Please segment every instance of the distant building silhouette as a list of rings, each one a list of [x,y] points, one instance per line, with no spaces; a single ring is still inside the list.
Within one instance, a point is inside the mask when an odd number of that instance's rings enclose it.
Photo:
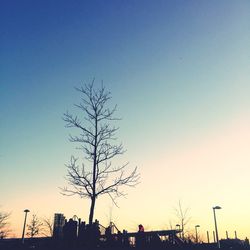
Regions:
[[[55,213],[54,216],[53,234],[54,239],[55,238],[62,239],[63,237],[63,228],[65,224],[65,216],[63,214],[59,213]]]

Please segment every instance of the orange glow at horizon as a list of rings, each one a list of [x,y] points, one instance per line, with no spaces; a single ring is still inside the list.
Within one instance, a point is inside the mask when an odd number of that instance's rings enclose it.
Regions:
[[[219,205],[223,207],[218,213],[218,220],[220,236],[225,238],[226,229],[231,236],[236,229],[240,238],[249,237],[248,227],[250,203],[246,198],[247,196],[250,160],[249,156],[250,144],[250,119],[241,118],[236,121],[210,134],[191,142],[187,141],[178,150],[178,145],[165,151],[155,151],[143,166],[142,183],[136,188],[129,191],[128,199],[119,199],[119,208],[114,207],[107,198],[98,198],[95,218],[99,219],[101,224],[107,225],[110,218],[117,224],[118,228],[135,231],[140,223],[144,225],[147,230],[166,229],[178,223],[174,210],[179,199],[183,201],[183,206],[189,208],[189,213],[192,218],[187,228],[191,233],[196,223],[202,226],[198,229],[206,238],[206,231],[210,231],[210,238],[214,229],[212,213],[212,206]],[[20,237],[23,223],[23,215],[24,203],[31,211],[30,215],[36,212],[40,217],[47,216],[53,217],[53,213],[62,211],[68,218],[76,214],[87,221],[89,205],[88,201],[73,197],[65,197],[60,195],[56,186],[51,192],[51,184],[48,188],[35,194],[31,192],[22,197],[16,197],[10,204],[2,209],[12,211],[11,224],[14,236]],[[155,166],[153,171],[149,166]]]

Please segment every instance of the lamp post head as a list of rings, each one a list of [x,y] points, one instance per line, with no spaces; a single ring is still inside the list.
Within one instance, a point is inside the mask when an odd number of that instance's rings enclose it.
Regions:
[[[26,209],[23,211],[26,213],[30,212],[30,210]]]
[[[196,228],[200,227],[200,225],[195,225]]]
[[[213,209],[221,209],[221,207],[220,206],[217,206],[213,207]]]
[[[180,227],[180,225],[178,224],[176,224],[176,227]]]

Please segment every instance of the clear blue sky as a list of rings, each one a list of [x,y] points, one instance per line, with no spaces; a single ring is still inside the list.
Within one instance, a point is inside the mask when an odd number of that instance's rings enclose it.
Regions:
[[[250,1],[190,1],[132,1],[94,1],[1,1],[0,14],[0,162],[1,173],[0,182],[1,206],[6,209],[13,211],[13,217],[17,219],[19,211],[28,206],[35,206],[38,193],[42,197],[53,194],[50,198],[57,202],[45,213],[52,213],[61,210],[66,214],[71,212],[61,209],[63,202],[67,202],[67,198],[61,198],[57,187],[64,185],[65,164],[74,151],[74,146],[67,141],[68,132],[61,118],[66,110],[74,110],[72,105],[80,100],[73,87],[92,80],[95,76],[97,84],[102,80],[113,96],[113,103],[118,103],[118,114],[124,118],[120,123],[119,137],[128,150],[123,159],[140,168],[143,177],[141,187],[130,192],[140,196],[148,185],[150,173],[154,173],[156,183],[160,174],[167,180],[165,187],[154,185],[156,191],[152,195],[175,183],[170,181],[171,176],[177,176],[177,172],[184,171],[187,177],[181,181],[184,186],[173,193],[164,211],[159,211],[168,218],[166,210],[180,198],[193,205],[192,197],[187,196],[183,187],[191,186],[187,192],[192,195],[196,189],[186,179],[193,183],[196,177],[195,159],[189,158],[186,167],[172,159],[172,154],[181,155],[192,151],[194,155],[200,153],[199,149],[209,152],[217,145],[220,135],[228,131],[224,136],[228,138],[235,133],[232,138],[219,148],[230,153],[237,163],[237,158],[243,159],[244,177],[249,175],[249,149],[248,134],[240,135],[240,127],[249,134],[250,86]],[[222,161],[216,168],[222,169],[218,173],[218,179],[224,179],[226,171],[227,163]],[[234,148],[227,149],[227,143],[234,145],[236,140],[239,144],[243,156]],[[204,165],[199,167],[200,176],[210,168]],[[134,202],[132,194],[131,200],[122,201],[124,208]],[[213,183],[204,183],[204,190],[209,190]],[[225,181],[225,192],[233,187]],[[238,186],[243,201],[246,193]],[[26,205],[29,200],[22,197],[33,197],[31,205]],[[217,163],[217,156],[214,152],[209,154]],[[127,220],[126,215],[121,211],[116,211]],[[238,173],[236,164],[230,167]],[[197,207],[197,214],[204,208]],[[38,206],[35,210],[43,215]],[[243,176],[239,176],[237,180],[242,180]],[[142,219],[148,220],[146,214]],[[82,211],[80,206],[77,212]],[[17,224],[16,231],[20,230]],[[221,196],[226,197],[222,191]],[[213,205],[208,202],[208,207]]]

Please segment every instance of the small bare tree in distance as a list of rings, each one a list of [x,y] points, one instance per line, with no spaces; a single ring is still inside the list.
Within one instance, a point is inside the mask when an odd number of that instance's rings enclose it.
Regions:
[[[8,223],[9,225],[8,221],[10,217],[10,213],[0,211],[0,239],[7,237],[9,232],[10,232],[9,228],[8,227]]]
[[[52,237],[53,235],[53,222],[52,218],[45,217],[42,219],[43,227],[42,234],[47,237]]]
[[[27,232],[27,236],[31,237],[32,239],[34,236],[38,236],[40,234],[43,224],[37,216],[38,215],[34,214],[33,213],[32,218],[30,222],[27,226],[28,230]]]
[[[116,198],[126,194],[120,189],[123,186],[133,187],[138,184],[139,179],[139,175],[135,167],[130,173],[126,174],[125,169],[129,163],[118,166],[113,166],[111,160],[115,157],[124,153],[123,144],[115,144],[116,139],[115,135],[118,128],[111,125],[113,121],[120,120],[114,117],[116,106],[111,109],[108,106],[108,102],[111,98],[110,92],[106,90],[103,85],[98,89],[94,89],[94,79],[91,84],[87,84],[83,87],[75,89],[81,94],[81,102],[75,106],[81,111],[82,115],[81,120],[77,115],[73,115],[68,112],[64,114],[63,119],[66,123],[66,127],[71,128],[75,128],[79,132],[78,136],[74,136],[70,135],[69,141],[78,143],[85,157],[85,161],[80,167],[78,164],[78,159],[72,156],[70,161],[67,165],[67,174],[66,178],[71,188],[66,187],[62,189],[62,194],[67,195],[78,195],[82,198],[90,199],[89,224],[93,224],[93,219],[95,208],[97,198],[102,195],[108,195],[114,203]]]
[[[175,211],[176,216],[178,220],[178,224],[179,222],[182,230],[181,237],[183,240],[185,239],[186,227],[189,222],[191,218],[189,215],[189,208],[183,208],[182,202],[179,199],[177,207],[174,209]]]

